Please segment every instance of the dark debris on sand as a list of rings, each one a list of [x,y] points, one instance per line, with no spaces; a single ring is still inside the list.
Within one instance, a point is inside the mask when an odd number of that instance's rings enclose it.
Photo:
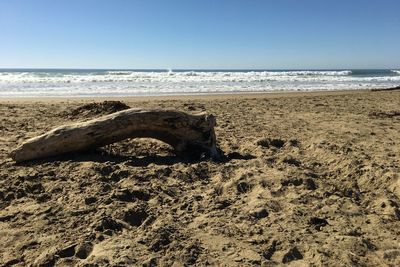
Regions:
[[[398,111],[376,111],[369,113],[369,116],[375,118],[390,118],[399,117],[400,115],[400,110]]]

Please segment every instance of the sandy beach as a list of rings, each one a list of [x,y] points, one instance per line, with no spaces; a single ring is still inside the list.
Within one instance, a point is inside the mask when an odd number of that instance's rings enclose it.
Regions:
[[[298,93],[194,96],[99,98],[1,98],[0,103],[0,266],[275,266],[283,264],[294,266],[400,266],[400,90],[388,91],[357,91]],[[175,156],[168,145],[152,139],[131,139],[85,153],[77,153],[17,164],[7,156],[10,151],[23,141],[61,125],[97,117],[119,110],[115,105],[86,105],[93,102],[100,103],[105,100],[119,100],[131,107],[173,109],[190,113],[207,112],[215,115],[217,121],[216,134],[219,147],[227,157],[221,163],[209,160],[191,161]]]

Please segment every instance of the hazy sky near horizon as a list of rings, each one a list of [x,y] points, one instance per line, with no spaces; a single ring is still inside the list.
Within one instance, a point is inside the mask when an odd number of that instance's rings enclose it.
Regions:
[[[400,0],[278,0],[140,0],[7,0],[1,0],[0,5],[0,68],[7,68],[194,68],[251,69],[352,68],[400,68]]]

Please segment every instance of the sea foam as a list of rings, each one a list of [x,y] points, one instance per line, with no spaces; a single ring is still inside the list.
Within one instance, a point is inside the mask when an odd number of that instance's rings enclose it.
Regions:
[[[53,96],[134,95],[192,94],[215,93],[294,91],[337,90],[379,88],[398,86],[400,82],[400,70],[380,70],[376,71],[366,70],[293,70],[271,71],[264,70],[250,71],[151,71],[125,70],[1,70],[0,75],[0,96]]]

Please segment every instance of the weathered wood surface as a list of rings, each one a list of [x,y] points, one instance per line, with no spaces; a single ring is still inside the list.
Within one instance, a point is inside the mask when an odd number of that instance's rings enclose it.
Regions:
[[[138,138],[142,137],[153,138],[160,140],[172,146],[175,150],[177,154],[194,153],[207,153],[210,157],[217,158],[220,156],[217,148],[214,127],[216,123],[214,115],[203,114],[193,115],[182,112],[167,110],[154,110],[128,109],[88,121],[61,126],[41,135],[28,140],[22,144],[10,153],[11,158],[19,162],[48,157],[75,151],[82,151],[120,141],[129,138]]]

